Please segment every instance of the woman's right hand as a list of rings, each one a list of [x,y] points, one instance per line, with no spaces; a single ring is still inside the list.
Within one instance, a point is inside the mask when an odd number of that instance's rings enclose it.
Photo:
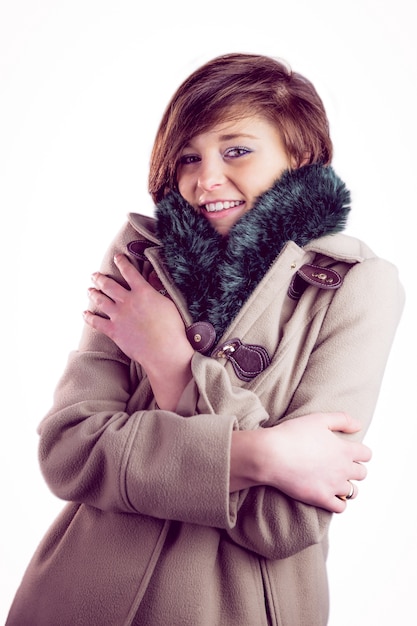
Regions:
[[[184,324],[176,306],[170,299],[157,292],[142,276],[125,255],[117,254],[114,259],[116,265],[127,284],[126,288],[113,279],[99,272],[93,274],[94,287],[89,289],[91,309],[84,312],[85,323],[109,337],[127,356],[141,364],[148,376],[157,403],[160,408],[173,411],[185,387],[191,378],[191,361],[194,351],[186,336]]]
[[[230,492],[257,485],[269,485],[304,503],[339,513],[345,510],[347,503],[339,497],[348,495],[352,486],[349,481],[360,481],[366,477],[367,471],[363,463],[371,459],[371,450],[365,445],[340,436],[338,433],[352,434],[361,431],[361,423],[343,412],[315,413],[285,421],[271,428],[260,428],[254,431],[234,431],[232,440],[230,484]],[[353,497],[357,496],[357,487],[354,483]]]

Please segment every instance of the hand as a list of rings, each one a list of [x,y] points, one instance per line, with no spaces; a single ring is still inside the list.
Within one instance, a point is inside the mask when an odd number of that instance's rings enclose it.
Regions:
[[[114,259],[116,265],[129,288],[124,287],[110,277],[97,272],[92,277],[95,286],[89,289],[89,296],[94,312],[90,310],[84,312],[84,319],[88,325],[112,339],[127,356],[141,364],[149,376],[154,393],[160,407],[164,404],[170,387],[174,393],[168,405],[172,408],[190,377],[190,362],[194,352],[186,337],[184,324],[176,306],[170,299],[156,291],[142,276],[124,255],[118,254]],[[160,389],[164,388],[162,395],[158,394]]]
[[[351,489],[349,480],[360,481],[366,477],[367,471],[363,463],[371,459],[371,450],[363,444],[341,437],[336,433],[356,433],[362,428],[360,423],[344,413],[315,413],[283,422],[275,427],[242,432],[233,435],[244,435],[249,443],[245,453],[247,459],[251,448],[253,457],[249,462],[249,472],[255,480],[252,484],[261,484],[273,486],[295,499],[334,512],[343,512],[348,504],[337,496],[347,496]],[[237,452],[240,465],[235,465],[242,476],[242,453]],[[356,484],[353,498],[358,494]],[[250,441],[249,436],[255,437],[255,441]],[[232,462],[234,457],[232,444]]]

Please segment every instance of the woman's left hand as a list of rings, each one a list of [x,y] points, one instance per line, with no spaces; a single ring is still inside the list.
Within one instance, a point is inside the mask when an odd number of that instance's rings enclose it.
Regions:
[[[88,290],[91,305],[90,310],[84,311],[84,319],[88,325],[112,339],[125,354],[142,365],[147,372],[162,369],[172,362],[183,349],[190,359],[194,352],[186,337],[184,324],[176,306],[170,299],[162,295],[151,286],[123,254],[117,254],[114,259],[116,265],[129,288],[124,287],[113,279],[99,272],[94,273],[92,277],[95,286]]]

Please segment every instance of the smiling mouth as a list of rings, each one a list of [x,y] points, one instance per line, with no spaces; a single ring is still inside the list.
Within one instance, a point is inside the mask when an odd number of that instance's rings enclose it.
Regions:
[[[242,199],[237,201],[219,201],[206,204],[202,205],[205,210],[210,213],[214,212],[218,212],[239,206],[245,203]]]

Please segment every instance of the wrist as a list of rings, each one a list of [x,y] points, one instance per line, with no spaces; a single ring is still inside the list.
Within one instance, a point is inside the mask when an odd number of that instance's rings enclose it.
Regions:
[[[167,342],[163,342],[153,349],[148,348],[145,359],[143,354],[139,354],[138,360],[146,371],[149,377],[162,379],[162,381],[168,382],[166,377],[176,376],[182,372],[190,371],[190,364],[195,351],[184,335]]]
[[[263,464],[262,428],[257,430],[241,431],[234,431],[232,434],[230,472],[230,492],[248,488],[258,485],[263,484]]]
[[[143,365],[148,377],[157,403],[160,409],[175,411],[180,398],[182,394],[192,377],[191,362],[194,352],[188,341],[185,349],[173,350],[165,355],[158,354],[158,358],[147,364]]]

